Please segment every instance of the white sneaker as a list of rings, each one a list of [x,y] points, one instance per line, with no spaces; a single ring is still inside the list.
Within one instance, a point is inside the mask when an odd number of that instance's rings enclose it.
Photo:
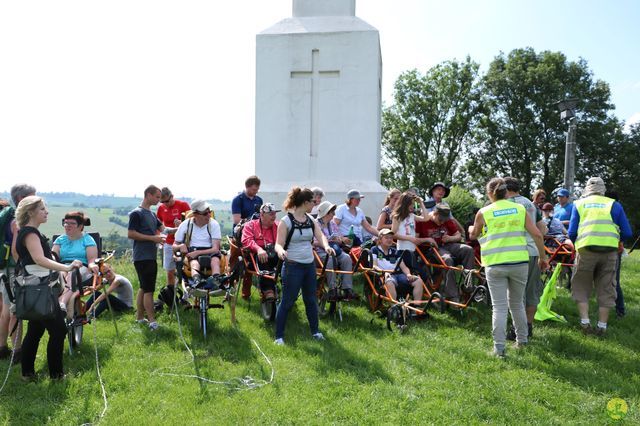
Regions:
[[[279,346],[284,346],[285,344],[284,340],[282,339],[284,338],[279,338],[275,340],[274,343]]]
[[[319,332],[312,335],[312,336],[315,340],[322,341],[326,340],[322,333]]]
[[[149,324],[149,321],[145,318],[137,320],[136,321],[137,324],[141,324],[144,325]]]
[[[155,321],[150,323],[149,324],[149,329],[152,331],[154,331],[158,329],[159,328],[159,324]]]

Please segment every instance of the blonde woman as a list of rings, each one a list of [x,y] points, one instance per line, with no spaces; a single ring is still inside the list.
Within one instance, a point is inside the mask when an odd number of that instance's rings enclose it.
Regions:
[[[48,211],[42,198],[37,196],[29,196],[21,200],[16,211],[16,218],[19,228],[16,243],[16,248],[20,264],[26,274],[40,275],[51,270],[65,272],[69,272],[82,266],[82,262],[74,259],[68,266],[54,261],[47,239],[38,230],[39,226],[47,221]],[[40,340],[45,330],[49,332],[49,339],[47,347],[47,358],[50,377],[55,380],[64,378],[63,367],[63,357],[64,341],[66,334],[66,327],[63,315],[60,310],[57,316],[50,320],[30,320],[22,348],[22,377],[26,382],[36,379],[34,364]]]

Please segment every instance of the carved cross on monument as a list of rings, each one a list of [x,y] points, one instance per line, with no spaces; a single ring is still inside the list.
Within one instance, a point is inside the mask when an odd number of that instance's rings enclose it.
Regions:
[[[340,73],[338,70],[324,70],[322,71],[318,69],[319,49],[312,49],[312,67],[311,71],[291,71],[291,78],[311,78],[311,96],[310,119],[311,127],[310,132],[309,157],[317,157],[318,153],[319,134],[320,98],[320,93],[319,88],[320,82],[320,78],[338,78]]]

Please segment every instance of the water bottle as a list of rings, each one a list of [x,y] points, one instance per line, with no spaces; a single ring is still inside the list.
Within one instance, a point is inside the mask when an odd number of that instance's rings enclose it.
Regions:
[[[355,226],[351,225],[347,237],[350,239],[351,243],[350,245],[352,246],[355,240],[355,234],[354,227]]]

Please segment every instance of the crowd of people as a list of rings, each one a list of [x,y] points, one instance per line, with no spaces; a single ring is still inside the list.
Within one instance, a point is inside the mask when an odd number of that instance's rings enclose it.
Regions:
[[[338,289],[335,271],[352,271],[353,263],[351,255],[366,246],[371,250],[374,269],[385,271],[382,282],[392,298],[423,299],[423,278],[417,268],[417,248],[423,253],[437,253],[448,266],[460,265],[469,270],[475,268],[478,251],[492,300],[493,356],[505,357],[507,340],[514,340],[517,350],[526,346],[533,335],[533,321],[542,290],[541,273],[549,267],[545,238],[554,239],[577,251],[570,291],[579,311],[581,329],[585,334],[606,335],[609,311],[614,306],[619,316],[625,315],[619,279],[620,257],[624,241],[633,236],[621,203],[607,195],[603,180],[596,177],[588,180],[580,198],[572,201],[570,192],[563,188],[557,192],[557,204],[550,203],[544,190],[535,191],[531,200],[521,195],[521,184],[515,177],[491,178],[486,187],[487,205],[477,210],[464,227],[455,216],[454,208],[446,202],[451,190],[444,182],[435,182],[422,199],[419,189],[390,189],[375,225],[359,206],[364,196],[357,188],[347,192],[343,204],[325,200],[322,188],[291,188],[281,209],[272,203],[264,203],[258,194],[261,182],[257,176],[250,176],[231,206],[234,229],[229,259],[231,268],[245,250],[253,254],[260,269],[273,270],[281,267],[282,292],[275,316],[275,344],[284,345],[287,316],[301,293],[312,339],[325,340],[319,328],[316,269],[316,258],[327,259],[329,297],[356,298],[351,274],[344,274]],[[49,216],[45,202],[32,186],[20,183],[10,190],[15,211],[2,230],[8,254],[4,270],[10,284],[1,288],[0,323],[0,358],[11,357],[22,364],[22,378],[27,381],[35,378],[34,362],[40,340],[45,330],[49,333],[47,357],[51,379],[63,378],[62,353],[73,298],[78,296],[71,284],[73,274],[86,283],[99,273],[95,260],[99,256],[97,242],[83,229],[90,221],[81,210],[68,212],[63,219],[64,234],[50,244],[38,229]],[[136,296],[130,280],[116,273],[111,265],[103,265],[104,288],[87,302],[88,313],[97,318],[108,306],[117,311],[135,310],[135,320],[153,331],[159,329],[153,300],[158,278],[158,245],[162,245],[162,262],[168,286],[177,285],[176,254],[183,255],[193,271],[192,282],[197,288],[206,281],[198,272],[210,268],[213,284],[226,272],[221,269],[221,227],[212,215],[212,206],[204,200],[184,201],[175,199],[169,187],[148,186],[140,205],[129,214],[128,236],[133,242],[132,258],[140,287]],[[52,270],[60,274],[59,309],[52,319],[29,321],[23,340],[21,321],[16,317],[11,298],[11,286],[52,276]],[[453,269],[447,272],[443,281],[443,295],[456,304],[461,297]],[[276,300],[275,282],[260,275],[258,286],[262,298]],[[591,325],[587,303],[592,292],[596,294],[599,312],[595,328]],[[252,278],[249,270],[242,279],[241,297],[251,298]],[[0,202],[2,209],[13,209],[8,202]],[[509,314],[513,326],[507,328]],[[282,220],[275,217],[283,210]]]

